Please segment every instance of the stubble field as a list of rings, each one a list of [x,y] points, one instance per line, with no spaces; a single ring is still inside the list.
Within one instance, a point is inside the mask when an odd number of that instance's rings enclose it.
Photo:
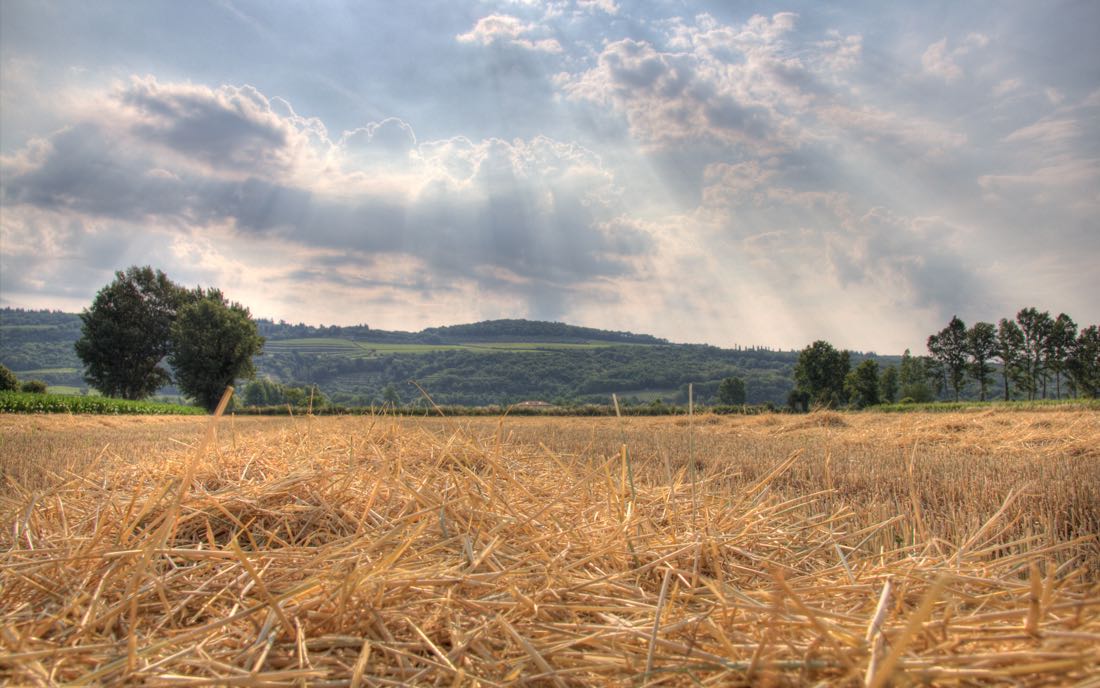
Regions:
[[[17,684],[344,685],[883,685],[913,682],[968,685],[1100,685],[1100,414],[1093,411],[989,411],[952,414],[816,414],[797,416],[595,419],[223,418],[219,419],[0,416],[0,679]]]

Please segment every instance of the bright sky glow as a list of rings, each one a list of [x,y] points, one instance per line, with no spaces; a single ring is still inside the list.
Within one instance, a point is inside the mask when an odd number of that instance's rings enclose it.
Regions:
[[[502,317],[525,317],[649,333],[679,341],[799,348],[816,339],[883,354],[923,348],[924,339],[956,313],[967,322],[1011,316],[1023,305],[1070,313],[1080,325],[1100,322],[1100,5],[1094,2],[836,3],[627,2],[610,0],[502,0],[498,2],[98,2],[5,0],[0,12],[0,305],[80,310],[119,268],[151,263],[182,284],[217,285],[257,315],[304,322],[409,329]]]

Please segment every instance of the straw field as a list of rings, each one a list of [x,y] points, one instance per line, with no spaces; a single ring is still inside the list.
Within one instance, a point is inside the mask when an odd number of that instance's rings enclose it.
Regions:
[[[0,681],[21,685],[112,684],[283,686],[500,685],[1100,685],[1100,413],[1053,411],[902,415],[822,413],[800,416],[597,419],[175,418],[0,417]]]

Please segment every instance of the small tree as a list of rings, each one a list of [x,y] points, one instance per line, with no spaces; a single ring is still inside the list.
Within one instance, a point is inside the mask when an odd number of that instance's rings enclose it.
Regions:
[[[0,391],[15,391],[19,389],[19,383],[17,378],[13,372],[3,364],[0,364]]]
[[[894,403],[898,400],[899,382],[898,369],[892,365],[882,369],[879,381],[879,393],[881,401],[887,403]]]
[[[193,294],[170,281],[162,271],[135,266],[116,273],[115,280],[98,292],[91,306],[80,315],[82,322],[82,336],[75,344],[76,352],[84,364],[84,379],[105,396],[140,399],[150,396],[161,386],[171,381],[169,371],[161,365],[170,351],[171,331],[178,309],[192,298]]]
[[[969,371],[973,379],[979,384],[981,401],[985,401],[987,389],[991,383],[994,370],[990,360],[997,354],[997,330],[993,324],[985,322],[978,322],[967,331],[966,350],[970,358]]]
[[[210,289],[199,299],[181,309],[171,329],[172,351],[169,361],[175,371],[177,384],[183,393],[211,411],[215,409],[226,388],[239,378],[251,377],[254,373],[252,358],[262,351],[264,340],[259,334],[248,309],[237,303],[228,303],[219,290]]]
[[[877,361],[868,358],[848,374],[845,380],[845,386],[848,398],[852,404],[858,408],[862,408],[879,403],[879,367]]]
[[[728,405],[740,405],[745,403],[746,399],[746,387],[744,381],[737,377],[726,377],[719,384],[717,392],[719,404]]]

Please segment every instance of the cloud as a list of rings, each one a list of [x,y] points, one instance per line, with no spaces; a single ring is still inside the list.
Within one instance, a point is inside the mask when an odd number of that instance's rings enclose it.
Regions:
[[[849,292],[849,297],[902,311],[918,311],[949,315],[967,303],[989,299],[973,266],[956,239],[968,231],[939,217],[908,216],[880,206],[867,207],[848,192],[798,189],[784,184],[784,173],[776,160],[769,165],[753,161],[735,164],[715,164],[707,167],[703,211],[696,216],[714,225],[708,233],[728,243],[726,250],[752,262],[758,278],[772,284],[785,283],[792,301],[807,303],[814,297],[809,292]]]
[[[970,33],[961,45],[952,50],[948,50],[946,37],[932,44],[926,49],[921,58],[922,67],[925,73],[941,79],[950,84],[956,82],[965,75],[962,69],[956,61],[976,49],[985,48],[989,43],[989,38],[979,33]]]
[[[942,318],[971,309],[977,304],[989,304],[991,300],[976,268],[957,250],[957,237],[966,230],[938,217],[903,217],[881,207],[873,207],[853,223],[850,231],[829,237],[829,254],[831,266],[841,283],[862,283],[873,287],[902,309],[933,310]]]
[[[941,20],[917,21],[891,7],[861,14],[810,3],[793,12],[756,13],[732,5],[684,11],[684,3],[625,4],[603,0],[496,0],[471,13],[467,7],[433,14],[397,7],[383,15],[352,6],[322,13],[284,7],[252,25],[248,52],[230,40],[252,16],[244,5],[207,8],[190,18],[153,11],[107,21],[93,9],[47,14],[30,3],[6,14],[0,117],[0,298],[15,305],[81,307],[119,266],[153,262],[183,282],[219,284],[259,314],[405,328],[489,317],[554,317],[713,343],[773,343],[797,347],[822,336],[842,346],[896,350],[919,344],[949,309],[991,319],[1050,294],[1043,306],[1093,322],[1100,207],[1100,93],[1083,68],[1092,9],[1072,4],[1054,13],[1017,8],[965,12],[969,28],[944,34]],[[177,40],[195,30],[212,39],[203,43]]]
[[[858,34],[843,36],[839,31],[830,30],[827,39],[817,42],[816,46],[821,52],[819,59],[831,71],[838,72],[850,70],[862,62],[862,36]]]
[[[609,15],[615,15],[619,13],[619,8],[615,0],[577,0],[577,7],[585,11],[592,12],[602,12]]]
[[[773,169],[763,169],[757,160],[732,164],[726,163],[714,163],[707,166],[704,172],[704,185],[702,197],[704,206],[733,206],[751,200],[758,204],[762,203],[767,193],[764,185],[777,175],[777,171]]]
[[[758,156],[783,154],[831,140],[852,141],[899,149],[901,155],[925,157],[962,146],[967,137],[932,120],[867,104],[850,85],[846,72],[855,68],[862,60],[862,36],[829,30],[823,40],[804,43],[796,51],[790,46],[798,15],[786,12],[767,17],[757,15],[740,25],[724,25],[708,15],[700,15],[692,25],[679,20],[669,22],[661,41],[621,40],[607,43],[598,56],[596,65],[578,74],[560,74],[555,81],[567,97],[575,102],[596,104],[624,117],[633,139],[653,150],[674,150],[689,146],[712,147]]]
[[[1091,224],[1100,208],[1100,155],[1096,143],[1100,128],[1096,125],[1098,104],[1087,95],[1075,104],[1062,105],[1049,115],[1015,129],[999,140],[1003,163],[1000,169],[979,176],[977,180],[987,200],[1018,208],[1022,206],[1060,208],[1063,215],[1062,222],[1074,226]]]
[[[154,77],[136,77],[114,94],[112,102],[118,109],[117,116],[127,122],[131,134],[144,141],[172,150],[190,161],[203,163],[213,169],[279,176],[298,163],[297,157],[308,152],[311,136],[323,139],[327,136],[319,122],[298,117],[286,104],[272,101],[251,86],[223,86],[216,89],[192,84],[159,84]],[[287,112],[280,113],[275,110],[280,103]]]
[[[607,44],[599,55],[597,66],[579,75],[558,79],[567,97],[610,107],[625,117],[633,137],[645,144],[660,148],[689,143],[714,143],[745,146],[759,149],[785,147],[777,132],[782,119],[765,97],[754,89],[755,76],[752,69],[729,68],[735,73],[730,74],[712,54],[712,45],[702,44],[694,52],[660,50],[647,42],[626,39]]]
[[[580,146],[540,136],[528,140],[460,139],[418,142],[410,124],[393,117],[349,131],[332,143],[316,125],[311,139],[302,134],[302,120],[288,108],[280,114],[260,92],[246,87],[209,88],[134,80],[139,88],[116,91],[113,116],[75,124],[3,160],[5,215],[18,225],[24,211],[68,214],[81,220],[76,226],[104,225],[117,246],[133,241],[139,223],[166,235],[198,237],[229,234],[237,245],[259,242],[342,251],[361,260],[380,255],[415,257],[419,265],[439,278],[491,288],[507,286],[542,316],[558,316],[570,298],[602,280],[632,273],[649,244],[645,234],[611,221],[622,212],[614,178],[595,154]],[[24,230],[5,227],[5,239]],[[396,174],[397,182],[373,183]]]
[[[1022,86],[1022,82],[1020,79],[1012,78],[1001,80],[993,89],[993,95],[1000,97],[1018,90]]]
[[[1034,143],[1047,145],[1064,143],[1078,136],[1080,132],[1077,121],[1070,119],[1060,118],[1062,119],[1046,119],[1021,128],[1014,131],[1002,140],[1007,143]]]
[[[921,60],[924,71],[929,74],[940,77],[949,83],[956,81],[963,76],[962,70],[954,61],[954,57],[947,50],[947,41],[946,37],[930,45],[923,54]]]
[[[817,112],[820,121],[829,125],[828,131],[871,146],[881,154],[901,153],[912,158],[922,158],[932,155],[939,155],[962,146],[966,143],[968,136],[929,119],[904,115],[870,106],[856,107],[838,104],[824,107]]]
[[[561,53],[563,48],[555,38],[537,38],[533,39],[527,36],[540,30],[536,25],[522,22],[519,18],[510,15],[492,14],[479,19],[471,30],[456,37],[460,43],[474,43],[486,46],[498,43],[517,46],[528,50],[551,53]]]

